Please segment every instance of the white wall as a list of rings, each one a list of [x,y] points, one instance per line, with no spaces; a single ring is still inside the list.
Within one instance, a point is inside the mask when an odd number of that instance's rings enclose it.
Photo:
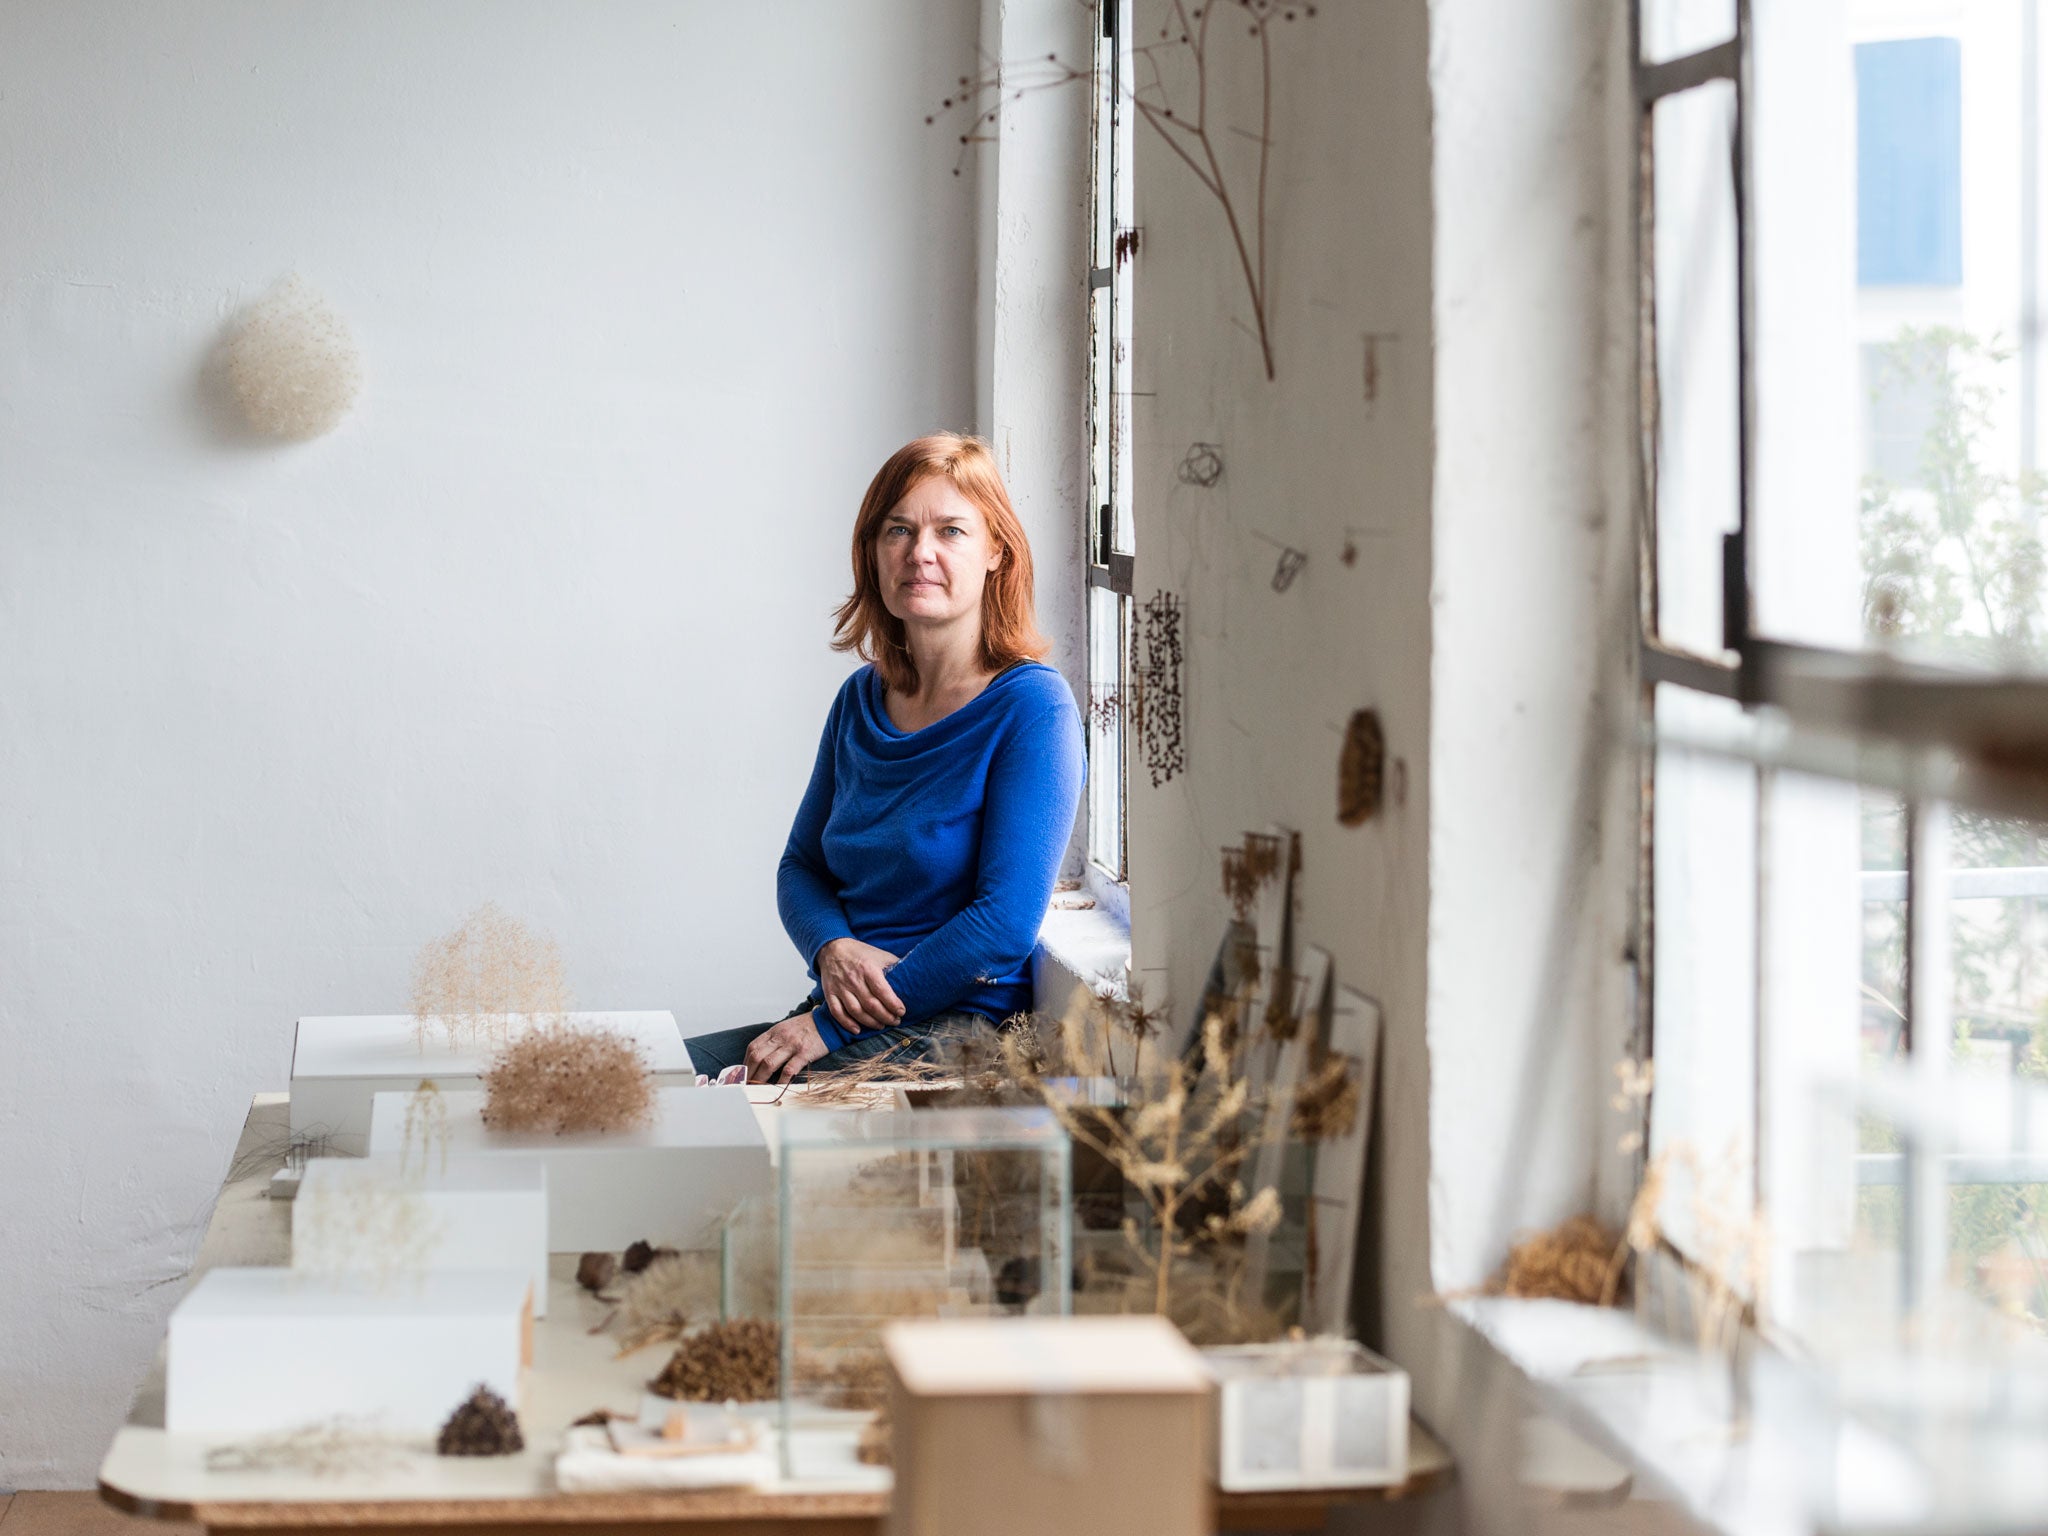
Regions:
[[[1314,18],[1274,24],[1274,144],[1267,210],[1276,380],[1266,381],[1233,248],[1218,207],[1150,127],[1138,126],[1134,432],[1137,597],[1170,590],[1184,599],[1186,772],[1159,789],[1134,765],[1129,810],[1134,962],[1147,989],[1168,989],[1184,1027],[1230,912],[1220,888],[1219,849],[1273,822],[1302,832],[1301,937],[1332,951],[1337,979],[1378,999],[1384,1008],[1385,1220],[1367,1264],[1401,1312],[1427,1288],[1427,1064],[1422,1026],[1427,985],[1432,463],[1430,144],[1426,8],[1422,0],[1320,8]],[[1232,174],[1250,186],[1243,128],[1258,129],[1258,57],[1242,27],[1223,23],[1213,31],[1210,111]],[[1336,823],[1337,769],[1346,720],[1363,706],[1380,711],[1389,756],[1389,799],[1380,818],[1352,830]],[[1212,489],[1180,483],[1176,467],[1194,441],[1219,444],[1226,468]],[[1271,590],[1281,544],[1305,550],[1309,560],[1287,592]],[[1377,399],[1366,400],[1366,336],[1377,336]],[[1156,36],[1158,3],[1140,7],[1137,40]]]
[[[1414,1375],[1418,1408],[1459,1452],[1461,1518],[1482,1530],[1516,1518],[1514,1397],[1495,1360],[1446,1324],[1430,1293],[1479,1283],[1517,1231],[1619,1198],[1603,1104],[1628,1011],[1625,959],[1633,867],[1632,328],[1629,204],[1631,148],[1625,9],[1599,0],[1414,0],[1413,4],[1331,7],[1276,33],[1270,250],[1279,377],[1264,381],[1233,257],[1214,205],[1150,130],[1139,129],[1136,439],[1139,597],[1167,587],[1187,602],[1187,773],[1159,791],[1134,771],[1131,813],[1133,925],[1138,968],[1187,1007],[1223,927],[1218,848],[1272,821],[1304,833],[1303,936],[1333,950],[1338,977],[1381,1000],[1386,1028],[1374,1181],[1384,1191],[1360,1258],[1379,1308],[1358,1318]],[[1379,819],[1349,831],[1334,820],[1340,730],[1358,706],[1381,711],[1395,794]],[[1211,114],[1256,127],[1255,62],[1238,55],[1212,83]],[[1195,439],[1221,443],[1227,468],[1212,491],[1179,484],[1174,465]],[[1309,555],[1291,590],[1271,590],[1278,541]],[[1364,400],[1366,335],[1378,336],[1379,399]],[[1156,34],[1158,3],[1141,12],[1140,40]]]
[[[595,1005],[674,1008],[687,1022],[741,1023],[794,1000],[803,976],[773,914],[773,867],[844,660],[825,649],[856,498],[885,454],[917,431],[974,421],[974,188],[923,113],[975,56],[974,10],[941,0],[788,0],[768,8],[679,0],[403,0],[336,4],[47,0],[0,9],[0,885],[0,1226],[0,1486],[86,1485],[150,1355],[254,1090],[283,1087],[295,1014],[403,1008],[415,949],[488,896],[558,937],[578,996]],[[296,267],[356,326],[368,370],[364,403],[331,439],[286,448],[249,439],[222,402],[214,352],[230,313]]]

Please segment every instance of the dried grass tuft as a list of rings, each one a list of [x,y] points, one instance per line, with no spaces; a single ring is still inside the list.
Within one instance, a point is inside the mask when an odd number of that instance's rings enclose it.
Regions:
[[[587,1132],[617,1133],[643,1125],[652,1119],[655,1093],[646,1063],[634,1044],[609,1031],[579,1029],[560,1023],[531,1028],[504,1047],[485,1073],[483,1122],[494,1130],[564,1134]]]
[[[1627,1249],[1624,1240],[1590,1215],[1576,1215],[1550,1230],[1531,1235],[1512,1247],[1501,1272],[1487,1288],[1489,1294],[1523,1298],[1556,1299],[1592,1305],[1611,1305],[1618,1290]]]
[[[412,1011],[421,1048],[437,1029],[453,1044],[502,1039],[516,1016],[558,1018],[570,1010],[571,1000],[558,950],[553,940],[533,931],[489,901],[476,909],[455,931],[425,944],[415,963]]]
[[[364,1421],[338,1417],[243,1441],[216,1446],[206,1451],[205,1470],[218,1473],[283,1472],[326,1477],[375,1475],[412,1465],[421,1445],[373,1428]]]
[[[704,1288],[699,1284],[698,1266],[679,1253],[664,1253],[626,1279],[612,1323],[622,1356],[658,1341],[679,1339],[689,1324],[691,1305]]]

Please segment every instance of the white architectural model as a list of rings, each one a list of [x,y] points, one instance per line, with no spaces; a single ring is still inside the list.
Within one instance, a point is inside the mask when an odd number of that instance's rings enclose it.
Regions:
[[[722,1217],[748,1195],[765,1194],[771,1185],[767,1143],[744,1087],[658,1088],[653,1123],[628,1132],[554,1135],[492,1131],[481,1123],[484,1095],[479,1091],[437,1093],[430,1133],[411,1093],[376,1093],[369,1138],[371,1154],[403,1156],[408,1168],[479,1156],[515,1155],[544,1162],[547,1172],[550,1252],[619,1251],[641,1239],[660,1245],[689,1246],[710,1241]]]
[[[223,1268],[207,1272],[172,1313],[168,1336],[166,1427],[172,1434],[249,1435],[340,1419],[389,1433],[432,1432],[481,1383],[518,1407],[532,1354],[531,1280],[525,1270],[428,1271],[401,1285],[382,1285],[365,1276],[312,1274],[300,1270]]]
[[[444,1089],[477,1089],[504,1036],[454,1042],[441,1033],[430,1033],[423,1043],[415,1016],[395,1015],[303,1018],[297,1021],[291,1080],[291,1129],[294,1137],[330,1154],[360,1155],[367,1147],[372,1094],[409,1090],[428,1079]],[[673,1015],[667,1011],[573,1012],[559,1017],[574,1027],[611,1030],[637,1045],[657,1087],[692,1085],[695,1074]],[[506,1033],[529,1027],[532,1021],[513,1016]]]

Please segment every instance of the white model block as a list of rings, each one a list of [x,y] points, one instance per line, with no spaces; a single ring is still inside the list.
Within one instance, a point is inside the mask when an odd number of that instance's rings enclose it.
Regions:
[[[532,1354],[531,1282],[525,1271],[435,1271],[398,1284],[376,1284],[362,1277],[315,1275],[296,1270],[223,1268],[207,1272],[172,1313],[168,1333],[166,1427],[171,1433],[219,1436],[264,1433],[343,1417],[395,1433],[432,1432],[481,1383],[517,1407]]]
[[[1407,1478],[1410,1381],[1406,1373],[1383,1358],[1343,1339],[1326,1338],[1206,1349],[1201,1355],[1217,1386],[1216,1484],[1227,1492],[1396,1485]]]
[[[409,1171],[394,1157],[318,1158],[306,1162],[292,1214],[292,1259],[294,1269],[400,1278],[426,1270],[492,1269],[524,1271],[532,1281],[536,1316],[545,1316],[548,1286],[547,1185],[545,1165],[539,1159],[514,1156],[418,1159]]]
[[[768,1146],[744,1086],[657,1088],[652,1123],[630,1132],[562,1134],[497,1132],[482,1125],[482,1092],[452,1092],[439,1095],[443,1116],[432,1146],[405,1147],[410,1093],[376,1094],[369,1137],[373,1155],[408,1153],[408,1159],[513,1154],[541,1159],[547,1170],[550,1252],[620,1251],[637,1240],[676,1246],[700,1246],[714,1240],[719,1222],[747,1195],[766,1195],[771,1186]]]
[[[534,1022],[516,1015],[496,1037],[475,1037],[452,1043],[437,1027],[430,1027],[423,1045],[414,1016],[408,1015],[310,1017],[297,1020],[291,1078],[290,1125],[294,1138],[320,1140],[320,1149],[338,1155],[359,1155],[366,1149],[372,1097],[376,1092],[410,1090],[425,1078],[443,1089],[480,1089],[482,1075],[507,1039]],[[575,1012],[560,1016],[574,1028],[611,1030],[638,1046],[658,1086],[693,1084],[695,1072],[672,1013],[664,1011]]]

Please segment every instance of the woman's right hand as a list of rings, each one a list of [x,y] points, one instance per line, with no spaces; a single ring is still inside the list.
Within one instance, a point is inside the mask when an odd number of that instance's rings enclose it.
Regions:
[[[901,1021],[906,1009],[885,978],[887,969],[897,963],[899,956],[852,938],[839,938],[822,945],[815,958],[823,997],[835,1020],[859,1030],[883,1028]]]

